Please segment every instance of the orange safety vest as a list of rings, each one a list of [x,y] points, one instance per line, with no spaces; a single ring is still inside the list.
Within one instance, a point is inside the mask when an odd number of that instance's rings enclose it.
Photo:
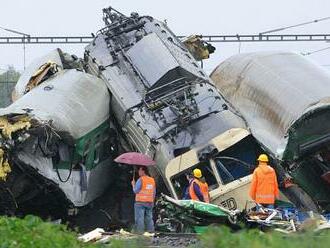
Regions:
[[[141,178],[140,176],[141,184],[141,190],[136,194],[135,201],[138,202],[148,202],[153,203],[154,201],[154,197],[155,187],[156,189],[155,181],[152,177],[146,176],[142,176]]]
[[[250,195],[253,200],[260,204],[274,204],[275,200],[275,199],[279,197],[279,192],[276,174],[273,168],[266,164],[259,164],[259,166],[255,169],[253,173],[252,180],[250,188]]]
[[[204,202],[210,203],[209,202],[208,186],[207,183],[203,183],[196,179],[195,179],[190,183],[189,188],[189,194],[191,199],[194,200],[199,201],[199,199],[196,194],[194,190],[193,185],[195,183],[197,183],[200,188],[201,192],[203,196]]]
[[[204,202],[208,203],[210,202],[209,195],[209,190],[208,185],[205,181],[204,184],[202,181],[200,184],[200,188],[203,195],[204,201]]]

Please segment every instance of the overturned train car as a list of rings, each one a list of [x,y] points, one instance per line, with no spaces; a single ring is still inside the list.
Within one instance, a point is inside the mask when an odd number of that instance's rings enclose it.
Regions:
[[[67,211],[75,207],[84,206],[102,194],[111,180],[110,167],[111,158],[109,140],[111,136],[109,128],[109,94],[103,81],[94,76],[84,72],[79,60],[57,49],[46,56],[33,62],[24,73],[17,84],[13,96],[14,102],[6,108],[0,110],[0,205],[1,214],[36,214],[42,216],[62,217],[67,215]]]
[[[232,209],[243,208],[248,197],[248,190],[251,179],[251,164],[255,164],[255,160],[258,154],[262,149],[247,130],[244,121],[221,95],[190,52],[172,32],[167,25],[149,16],[139,16],[136,12],[126,17],[112,8],[104,9],[104,19],[106,27],[100,30],[91,44],[86,47],[84,60],[88,65],[88,71],[104,80],[110,91],[110,114],[118,132],[119,150],[133,150],[148,154],[157,161],[157,170],[155,176],[164,181],[164,187],[176,198],[181,198],[183,192],[188,183],[185,174],[196,168],[200,168],[210,186],[211,201]]]
[[[253,135],[268,151],[273,158],[279,174],[284,178],[283,183],[286,187],[291,187],[295,184],[299,185],[313,200],[316,205],[323,210],[330,211],[330,152],[329,148],[330,142],[330,77],[329,73],[298,54],[285,52],[262,52],[260,53],[241,54],[231,57],[218,66],[211,75],[215,84],[229,101],[233,104],[246,120]]]

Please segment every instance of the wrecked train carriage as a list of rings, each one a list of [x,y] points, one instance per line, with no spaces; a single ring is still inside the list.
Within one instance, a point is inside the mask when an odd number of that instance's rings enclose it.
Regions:
[[[250,179],[251,168],[247,168],[239,159],[243,160],[248,164],[253,164],[260,148],[255,141],[245,129],[245,123],[227,103],[212,84],[209,78],[188,50],[172,32],[167,25],[149,16],[141,16],[133,12],[129,17],[121,14],[110,8],[104,10],[104,19],[107,26],[99,31],[91,44],[86,47],[85,60],[88,64],[88,71],[104,80],[110,91],[110,114],[114,119],[120,137],[120,141],[125,150],[134,150],[151,155],[157,162],[157,173],[164,181],[171,194],[177,198],[182,197],[178,191],[182,190],[187,183],[184,174],[196,167],[200,167],[211,185],[211,199],[219,204],[219,198],[224,192],[228,193],[228,199],[222,198],[224,202],[228,201],[232,208],[240,207],[242,209],[248,196],[247,190]],[[213,157],[223,150],[229,155],[237,158],[217,160],[218,165],[214,165],[208,158]],[[234,198],[241,198],[238,204]]]
[[[228,59],[218,66],[211,76],[215,84],[246,120],[253,135],[268,151],[272,157],[277,159],[276,165],[280,178],[287,178],[283,185],[292,186],[288,178],[292,177],[294,182],[307,192],[314,202],[324,210],[330,211],[330,193],[329,180],[330,162],[329,158],[330,126],[328,122],[330,115],[330,86],[330,75],[326,71],[297,54],[286,52],[264,52],[236,55]]]
[[[36,68],[58,55],[58,50],[53,52],[36,63],[26,71],[16,88],[16,101],[6,108],[0,110],[0,117],[1,147],[5,152],[4,156],[8,159],[12,172],[6,174],[6,180],[1,182],[1,207],[2,213],[17,214],[34,214],[45,216],[61,217],[66,215],[69,208],[85,206],[97,197],[101,195],[111,180],[110,152],[109,115],[109,94],[103,81],[93,76],[75,69],[64,70],[61,63],[54,75],[48,73],[45,81],[41,78],[37,84],[27,90],[31,83],[29,79],[42,74],[33,72]]]

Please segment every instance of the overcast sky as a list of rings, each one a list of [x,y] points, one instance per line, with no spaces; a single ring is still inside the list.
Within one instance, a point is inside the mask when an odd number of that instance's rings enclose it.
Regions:
[[[160,20],[166,19],[170,28],[178,35],[202,34],[206,35],[213,34],[257,34],[263,31],[296,24],[330,16],[330,0],[324,0],[226,0],[203,1],[187,0],[110,0],[57,0],[53,1],[27,0],[0,0],[0,26],[20,31],[34,36],[89,35],[102,27],[102,8],[111,6],[126,14],[133,12],[138,12],[142,15],[150,15]],[[241,43],[241,52],[249,52],[265,50],[287,50],[299,52],[308,52],[324,48],[330,47],[330,43],[320,42],[293,42],[279,43],[270,42],[266,43]],[[13,65],[19,69],[23,69],[23,45],[0,45],[0,68],[5,68],[9,65]],[[59,46],[65,51],[82,56],[84,45],[27,45],[26,55],[27,64],[36,58]],[[238,43],[219,43],[215,54],[212,59],[206,62],[206,71],[210,72],[218,64],[226,58],[238,52]],[[280,33],[330,33],[330,20],[288,30]],[[320,65],[326,65],[330,70],[330,49],[308,56]],[[0,30],[0,36],[12,36],[10,33]]]

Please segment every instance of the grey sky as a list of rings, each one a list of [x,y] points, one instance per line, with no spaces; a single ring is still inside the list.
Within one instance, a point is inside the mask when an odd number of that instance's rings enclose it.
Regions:
[[[166,0],[161,1],[151,0],[61,0],[51,1],[29,0],[0,0],[0,25],[12,29],[33,35],[45,36],[50,35],[88,35],[92,32],[95,32],[103,26],[102,19],[102,8],[111,5],[126,14],[135,11],[145,15],[150,15],[160,20],[166,19],[171,29],[178,35],[201,34],[254,34],[271,29],[286,26],[330,16],[330,0],[278,0],[274,1],[260,0],[232,0],[228,1],[218,0],[211,1],[179,0]],[[299,52],[305,52],[330,47],[330,43],[321,42],[269,43],[241,43],[241,52],[250,52],[264,50],[289,50]],[[10,64],[19,69],[23,69],[23,50],[22,45],[0,45],[0,69]],[[27,45],[27,63],[36,58],[59,46],[64,50],[82,56],[84,45]],[[209,73],[215,66],[226,58],[238,52],[238,43],[225,44],[220,42],[217,46],[216,54],[206,64],[206,69]],[[281,33],[330,33],[330,20],[324,22],[293,29]],[[330,65],[330,49],[325,51],[308,56],[321,65]],[[7,36],[12,34],[0,30],[0,36]]]

